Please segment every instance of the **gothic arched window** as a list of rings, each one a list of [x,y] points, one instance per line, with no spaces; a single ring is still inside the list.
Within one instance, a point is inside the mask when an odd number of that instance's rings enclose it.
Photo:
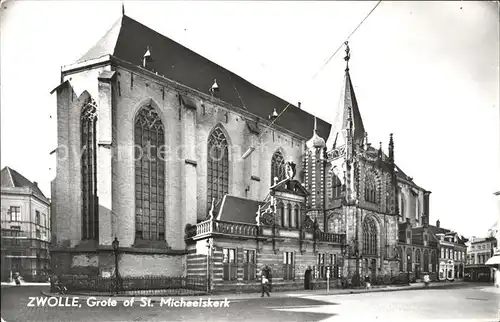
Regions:
[[[207,157],[207,211],[210,209],[213,199],[215,200],[214,204],[217,205],[224,196],[228,194],[229,174],[228,175],[229,167],[229,151],[227,138],[219,127],[216,127],[211,133],[208,138]]]
[[[341,196],[342,187],[342,183],[337,174],[336,173],[332,173],[332,198],[340,198]]]
[[[97,154],[96,139],[97,107],[94,101],[90,99],[83,105],[80,122],[81,128],[81,150],[82,148],[81,161],[82,191],[82,239],[89,240],[97,240],[99,234],[98,225],[99,221],[97,191]]]
[[[365,200],[369,202],[376,203],[376,182],[374,173],[370,172],[365,175]]]
[[[367,216],[363,223],[363,254],[368,255],[377,255],[377,230],[375,222],[373,218]]]
[[[423,269],[424,267],[423,271],[425,272],[429,272],[430,271],[429,268],[429,254],[428,250],[424,250],[424,260]]]
[[[165,136],[164,127],[159,116],[153,107],[149,105],[141,108],[136,116],[135,123],[135,191],[136,195],[135,199],[136,209],[136,238],[144,240],[165,240],[165,229],[164,225],[165,217],[165,163],[160,153],[163,149],[165,142]]]
[[[280,151],[276,151],[273,155],[272,157],[271,164],[271,185],[274,185],[274,178],[277,177],[279,182],[285,179],[286,173],[285,165],[285,161],[283,155]]]

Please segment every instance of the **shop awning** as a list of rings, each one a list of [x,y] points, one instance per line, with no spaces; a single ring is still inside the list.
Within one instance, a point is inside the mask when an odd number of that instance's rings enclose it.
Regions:
[[[496,255],[490,258],[486,261],[485,265],[500,265],[500,255]]]

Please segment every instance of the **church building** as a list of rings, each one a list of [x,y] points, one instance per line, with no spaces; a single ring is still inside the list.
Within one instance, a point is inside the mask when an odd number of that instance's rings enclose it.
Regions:
[[[418,227],[428,223],[429,192],[416,186],[396,165],[393,134],[388,135],[387,148],[371,146],[364,127],[349,70],[350,52],[346,47],[345,81],[341,107],[331,117],[331,124],[271,94],[124,14],[98,43],[74,64],[62,67],[60,84],[51,92],[57,94],[57,172],[52,187],[53,204],[52,267],[59,274],[110,276],[114,273],[113,240],[119,241],[119,274],[123,277],[146,276],[206,276],[212,291],[241,291],[258,289],[258,277],[264,267],[271,273],[274,287],[279,290],[307,288],[313,280],[317,287],[324,287],[328,279],[333,287],[369,275],[372,280],[395,277],[401,273],[402,247],[399,237],[403,222]],[[414,246],[404,247],[415,257]]]

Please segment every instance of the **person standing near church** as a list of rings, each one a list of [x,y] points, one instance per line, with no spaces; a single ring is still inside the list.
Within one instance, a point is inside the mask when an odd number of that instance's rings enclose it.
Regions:
[[[265,274],[263,273],[261,277],[261,281],[262,291],[261,297],[264,297],[264,293],[266,293],[268,297],[270,297],[269,290],[269,281]]]

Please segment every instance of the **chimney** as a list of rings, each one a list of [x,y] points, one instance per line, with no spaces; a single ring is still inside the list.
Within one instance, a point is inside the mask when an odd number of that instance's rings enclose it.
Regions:
[[[38,186],[38,183],[35,181],[32,183],[36,186]]]
[[[298,104],[298,108],[301,109],[301,102],[299,100]]]
[[[437,220],[436,223],[436,227],[439,228],[440,228],[440,220]]]

